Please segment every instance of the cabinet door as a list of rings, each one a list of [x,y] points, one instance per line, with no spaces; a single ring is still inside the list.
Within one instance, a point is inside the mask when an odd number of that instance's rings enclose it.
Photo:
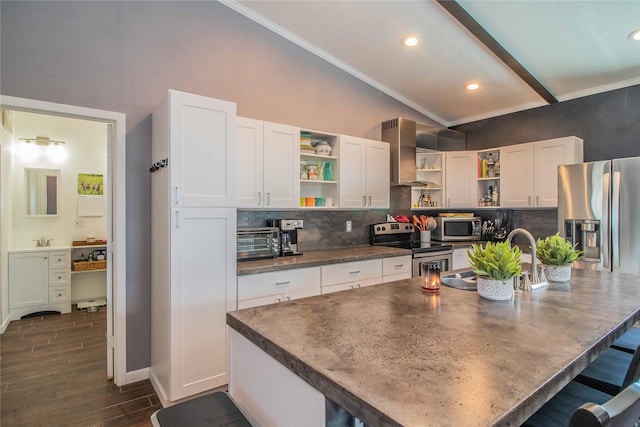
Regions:
[[[477,203],[476,186],[476,181],[477,155],[475,151],[454,151],[445,153],[445,178],[446,208],[468,208],[475,207]]]
[[[366,185],[367,207],[372,208],[389,208],[390,184],[390,143],[372,140],[367,141],[366,156]]]
[[[236,192],[237,206],[250,208],[261,207],[263,202],[263,137],[264,127],[262,121],[240,117],[237,118],[236,137],[237,144],[236,155]]]
[[[533,144],[527,143],[500,148],[501,168],[501,182],[500,203],[502,207],[526,207],[533,206],[534,200],[534,188],[533,171],[534,165]]]
[[[339,191],[340,207],[359,208],[365,208],[367,203],[366,196],[367,189],[366,186],[367,173],[366,168],[366,158],[367,140],[355,137],[340,135],[339,140]]]
[[[292,208],[299,207],[299,199],[300,189],[299,185],[300,145],[300,135],[299,128],[275,123],[264,122],[264,190],[263,207],[270,208],[288,207]]]
[[[535,170],[534,177],[535,199],[535,206],[540,207],[557,207],[557,196],[558,166],[562,165],[582,162],[582,141],[574,137],[567,137],[541,141],[534,143],[534,158]]]
[[[170,400],[174,400],[215,388],[228,383],[226,311],[235,309],[236,303],[236,210],[232,208],[173,208],[172,213],[171,254],[171,311],[165,315],[171,316],[171,381]]]
[[[235,205],[235,170],[236,158],[235,154],[236,112],[235,103],[174,91],[169,91],[169,109],[170,147],[169,166],[171,174],[172,205],[198,207],[222,207]]]
[[[19,308],[42,305],[48,304],[49,292],[48,280],[49,276],[48,263],[48,252],[29,252],[27,253],[17,253],[9,255],[9,308]]]
[[[468,248],[457,248],[459,249],[454,249],[452,257],[452,263],[451,270],[456,270],[460,269],[469,268],[470,266],[467,252]]]

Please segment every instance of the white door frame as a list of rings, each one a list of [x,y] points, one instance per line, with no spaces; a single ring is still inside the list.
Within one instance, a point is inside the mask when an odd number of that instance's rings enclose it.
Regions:
[[[121,113],[29,99],[0,95],[0,107],[13,110],[75,118],[107,123],[113,125],[113,136],[109,142],[108,154],[111,165],[109,172],[112,189],[111,224],[107,224],[107,233],[108,249],[111,253],[112,277],[112,305],[108,311],[108,324],[113,326],[113,330],[107,336],[107,348],[113,347],[114,357],[114,381],[116,385],[126,385],[126,222],[126,115]]]

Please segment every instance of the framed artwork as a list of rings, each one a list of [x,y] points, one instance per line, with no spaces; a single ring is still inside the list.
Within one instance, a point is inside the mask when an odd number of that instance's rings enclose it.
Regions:
[[[103,175],[101,174],[78,174],[78,195],[103,195],[104,188]]]

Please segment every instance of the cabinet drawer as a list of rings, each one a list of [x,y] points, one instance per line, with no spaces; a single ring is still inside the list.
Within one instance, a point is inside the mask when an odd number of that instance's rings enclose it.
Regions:
[[[58,252],[49,252],[49,269],[70,269],[70,251],[60,251]]]
[[[380,259],[371,260],[334,264],[322,266],[322,286],[328,286],[343,283],[355,282],[359,280],[378,279],[380,284],[382,277],[382,263]]]
[[[59,287],[54,287],[49,289],[49,304],[52,304],[64,302],[68,302],[70,299],[70,286],[61,286]]]
[[[383,276],[394,275],[404,273],[411,273],[412,265],[412,259],[410,255],[397,257],[389,258],[383,258],[382,263]]]
[[[49,286],[65,286],[70,284],[70,270],[49,270],[49,278],[48,282]]]
[[[320,295],[320,267],[309,268],[263,273],[238,277],[238,301],[249,299],[257,298],[298,291],[311,290],[316,295]]]
[[[407,273],[403,273],[391,275],[385,275],[383,278],[383,283],[386,283],[401,280],[409,279],[413,278],[411,272],[405,272]]]

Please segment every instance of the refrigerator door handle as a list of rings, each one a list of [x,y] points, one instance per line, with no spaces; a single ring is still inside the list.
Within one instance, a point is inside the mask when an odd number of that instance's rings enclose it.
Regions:
[[[603,267],[606,269],[611,270],[610,259],[611,235],[610,221],[610,191],[611,185],[610,181],[611,177],[609,172],[603,173],[602,198],[602,216],[601,237],[602,257]]]
[[[620,237],[619,233],[620,213],[620,172],[614,172],[613,177],[611,209],[611,244],[613,269],[618,269],[620,266]]]

